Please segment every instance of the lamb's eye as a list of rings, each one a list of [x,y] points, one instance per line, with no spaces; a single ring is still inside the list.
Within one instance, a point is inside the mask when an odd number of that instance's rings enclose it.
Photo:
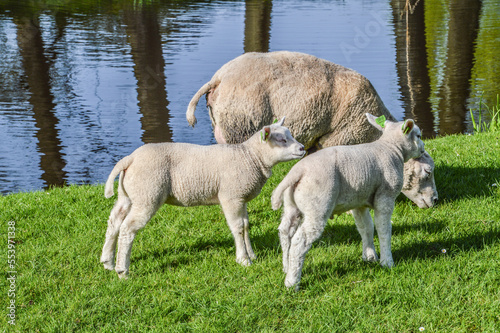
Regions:
[[[424,175],[423,175],[425,179],[427,179],[431,176],[432,172],[433,171],[429,168],[426,168],[422,171],[424,171]]]
[[[416,138],[421,139],[421,135],[420,134],[416,136],[418,137]]]
[[[283,137],[279,137],[275,139],[277,140],[276,141],[281,143],[285,143],[288,141]]]

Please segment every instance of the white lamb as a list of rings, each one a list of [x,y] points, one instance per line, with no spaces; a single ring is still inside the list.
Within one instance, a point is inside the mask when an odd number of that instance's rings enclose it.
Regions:
[[[391,268],[394,264],[391,251],[391,220],[396,198],[402,189],[404,163],[412,158],[417,158],[425,152],[420,130],[411,119],[404,122],[381,121],[370,114],[366,114],[369,123],[382,132],[382,136],[374,142],[350,146],[338,146],[326,148],[304,158],[295,165],[274,191],[271,199],[273,209],[278,210],[284,198],[284,210],[279,230],[280,240],[283,253],[283,268],[286,275],[285,286],[298,288],[305,256],[314,241],[320,237],[330,216],[351,210],[362,239],[363,250],[362,259],[368,261],[378,261],[374,243],[374,225],[368,209],[373,209],[375,222],[380,243],[380,264]]]
[[[136,233],[143,228],[156,212],[164,203],[180,206],[213,205],[220,204],[235,240],[236,254],[236,262],[249,266],[255,257],[249,238],[249,224],[246,203],[256,197],[271,174],[272,167],[278,163],[300,158],[305,154],[304,147],[293,138],[287,128],[283,127],[284,117],[280,122],[266,127],[241,144],[203,146],[181,143],[146,144],[118,162],[109,176],[105,188],[105,196],[109,199],[113,194],[114,179],[119,173],[118,198],[110,215],[101,260],[105,268],[111,270],[115,269],[120,277],[126,277],[129,271],[131,248]],[[114,264],[115,249],[118,241],[116,268]]]

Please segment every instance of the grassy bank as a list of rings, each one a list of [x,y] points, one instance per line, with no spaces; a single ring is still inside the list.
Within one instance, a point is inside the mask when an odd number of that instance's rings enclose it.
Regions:
[[[427,141],[426,147],[436,161],[436,178],[440,199],[439,206],[423,211],[403,197],[398,200],[393,219],[393,252],[396,266],[391,270],[361,261],[361,241],[351,216],[345,215],[330,221],[322,237],[307,255],[300,292],[296,293],[285,289],[277,230],[280,213],[270,209],[269,195],[292,164],[278,166],[260,196],[249,205],[252,241],[258,258],[251,267],[236,265],[234,244],[219,207],[179,208],[165,205],[136,239],[132,253],[131,276],[127,281],[119,280],[114,272],[105,271],[99,263],[108,215],[115,200],[103,199],[103,186],[74,186],[42,192],[10,195],[0,198],[1,243],[0,258],[2,265],[0,284],[0,330],[55,332],[83,331],[178,332],[272,332],[418,332],[421,327],[427,332],[494,332],[500,330],[500,133],[483,133],[473,136],[458,135]],[[8,252],[8,225],[15,227],[14,252]],[[9,305],[15,300],[15,326],[8,323]],[[7,255],[15,254],[15,263],[9,268]],[[16,280],[8,279],[15,270]]]

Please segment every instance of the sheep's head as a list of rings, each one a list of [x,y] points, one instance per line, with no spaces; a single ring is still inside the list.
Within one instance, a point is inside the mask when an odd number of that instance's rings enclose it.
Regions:
[[[421,208],[429,208],[435,205],[438,199],[438,194],[434,179],[434,162],[431,156],[426,151],[420,157],[408,160],[404,166],[404,184],[401,192]]]
[[[284,127],[283,125],[285,118],[284,116],[280,121],[276,121],[272,125],[266,126],[259,132],[260,140],[261,144],[265,144],[269,149],[269,158],[271,159],[273,164],[300,158],[305,155],[305,150],[303,145],[293,138],[288,128]]]

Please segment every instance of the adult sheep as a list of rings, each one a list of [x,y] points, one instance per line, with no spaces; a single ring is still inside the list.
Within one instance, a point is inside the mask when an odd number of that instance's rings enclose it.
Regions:
[[[246,53],[228,62],[217,71],[209,82],[202,86],[190,101],[186,114],[188,122],[192,127],[196,124],[195,112],[196,106],[201,96],[205,95],[216,141],[220,143],[241,143],[266,124],[285,116],[292,135],[310,151],[337,145],[348,145],[372,142],[380,137],[380,133],[366,122],[365,112],[378,116],[384,115],[389,122],[396,120],[385,106],[369,80],[355,71],[311,55],[285,51],[265,53]],[[421,208],[432,207],[438,199],[434,179],[434,164],[432,158],[426,153],[419,158],[410,160],[405,167],[405,185],[402,192]]]

